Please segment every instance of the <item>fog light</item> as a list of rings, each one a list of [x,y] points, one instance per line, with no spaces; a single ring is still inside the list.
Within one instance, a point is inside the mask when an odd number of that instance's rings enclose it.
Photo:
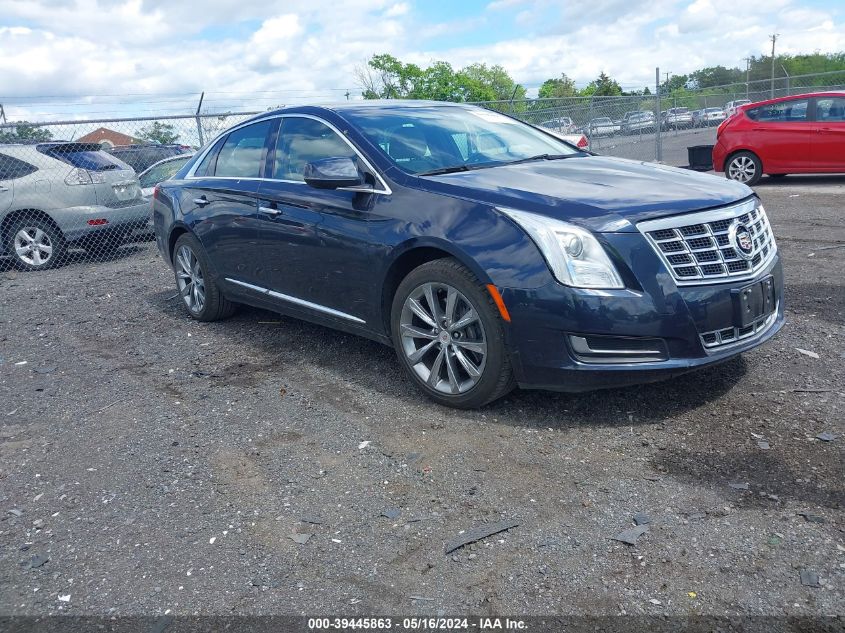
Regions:
[[[654,338],[622,337],[609,336],[579,335],[569,334],[568,339],[574,356],[577,360],[588,363],[637,363],[667,360],[669,356],[664,339]]]

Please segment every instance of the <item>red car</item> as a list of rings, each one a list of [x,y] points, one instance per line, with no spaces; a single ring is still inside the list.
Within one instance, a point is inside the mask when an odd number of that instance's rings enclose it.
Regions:
[[[845,92],[825,92],[779,98],[746,105],[717,128],[717,141],[712,153],[714,170],[725,172],[727,178],[734,179],[749,185],[757,183],[763,174],[775,177],[800,173],[845,173]]]

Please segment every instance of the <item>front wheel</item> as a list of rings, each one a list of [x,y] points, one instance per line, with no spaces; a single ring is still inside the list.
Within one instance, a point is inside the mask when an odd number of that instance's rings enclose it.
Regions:
[[[758,157],[752,153],[747,151],[743,151],[735,154],[729,158],[725,167],[725,173],[727,178],[736,180],[750,186],[755,185],[760,179],[762,175],[762,165]]]
[[[503,396],[514,387],[513,373],[504,340],[503,321],[490,293],[464,266],[451,259],[442,259],[427,263],[414,270],[401,282],[393,301],[391,324],[392,337],[400,362],[417,386],[432,399],[443,405],[466,409],[479,407]]]

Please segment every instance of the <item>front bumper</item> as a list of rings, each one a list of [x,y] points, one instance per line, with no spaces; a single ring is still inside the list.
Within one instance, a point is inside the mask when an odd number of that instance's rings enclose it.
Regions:
[[[140,198],[139,202],[129,203],[124,206],[116,208],[99,205],[89,205],[64,208],[51,211],[51,215],[58,225],[67,241],[72,242],[99,236],[104,236],[118,232],[123,235],[135,232],[152,234],[150,203]],[[105,224],[90,225],[88,220],[107,220]]]
[[[773,278],[778,303],[774,317],[754,334],[728,344],[706,348],[701,337],[707,333],[734,327],[734,302],[732,291],[748,285],[749,281],[677,287],[667,272],[655,270],[645,288],[601,291],[573,289],[554,282],[536,289],[502,289],[502,295],[512,318],[508,334],[512,361],[520,387],[574,392],[638,384],[663,380],[700,368],[718,364],[764,343],[780,330],[784,322],[783,277],[780,259],[777,254],[769,265],[758,274],[757,279]],[[583,362],[570,343],[573,337],[622,337],[636,339],[660,339],[666,351],[666,360],[634,362]]]

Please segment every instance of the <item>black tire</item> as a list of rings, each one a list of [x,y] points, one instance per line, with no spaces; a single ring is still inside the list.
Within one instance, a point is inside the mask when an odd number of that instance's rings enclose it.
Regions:
[[[725,163],[724,171],[727,178],[739,181],[749,186],[757,184],[762,176],[762,164],[759,158],[753,153],[749,151],[740,151],[730,156]]]
[[[172,258],[177,288],[180,292],[180,296],[183,305],[190,316],[200,321],[215,321],[224,319],[232,315],[238,306],[224,297],[218,285],[218,279],[214,272],[207,255],[200,242],[191,233],[185,233],[178,238],[174,246]],[[183,276],[184,270],[180,257],[184,248],[192,255],[198,267],[194,266],[194,260],[189,260],[189,268],[195,273],[190,282]],[[197,287],[202,287],[203,299],[201,303],[193,300],[195,296],[190,289],[186,293],[183,289],[191,287],[201,279],[201,284],[197,283]]]
[[[391,314],[391,332],[394,345],[400,363],[415,384],[430,398],[445,406],[464,409],[478,408],[503,396],[514,388],[515,382],[508,352],[505,343],[503,320],[487,288],[477,280],[470,271],[454,259],[446,258],[426,263],[411,271],[400,284],[393,299]],[[483,327],[481,331],[486,344],[486,353],[480,374],[471,388],[459,393],[446,393],[433,387],[414,370],[422,363],[412,363],[404,346],[401,334],[402,317],[408,298],[429,283],[451,286],[463,296],[459,301],[465,300],[478,316],[477,322]],[[456,350],[461,344],[451,340],[444,346],[436,339],[430,342],[435,346],[432,351],[436,357],[443,350],[447,374],[450,362],[463,373]],[[438,332],[447,332],[445,327]],[[432,328],[431,333],[439,331]]]
[[[6,249],[18,268],[29,271],[36,271],[49,269],[61,264],[65,260],[66,244],[63,234],[56,224],[47,217],[40,214],[28,214],[14,220],[9,226],[7,237]],[[31,249],[28,253],[18,253],[18,246]],[[32,249],[36,239],[40,247],[37,251],[37,255]],[[28,236],[29,242],[22,238],[22,232]],[[49,253],[43,248],[49,246]]]

